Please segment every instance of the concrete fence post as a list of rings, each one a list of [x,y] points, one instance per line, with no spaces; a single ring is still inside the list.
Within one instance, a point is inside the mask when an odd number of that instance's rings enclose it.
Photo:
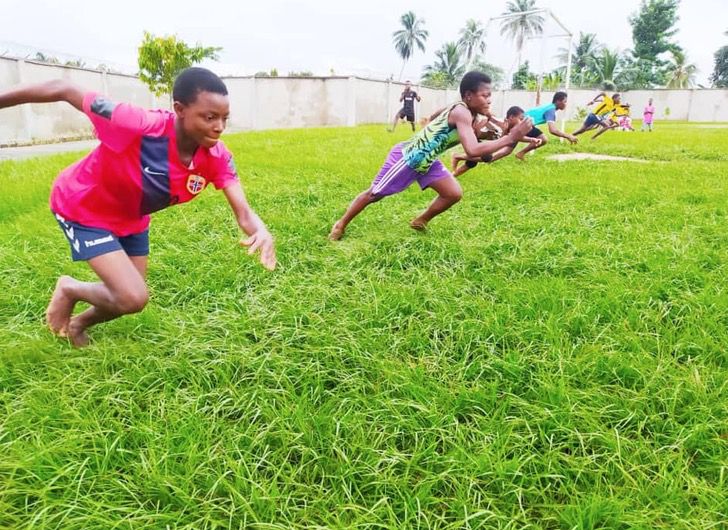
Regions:
[[[20,128],[21,136],[18,140],[25,142],[33,140],[33,114],[31,105],[20,105],[22,124]],[[24,84],[26,81],[26,62],[19,58],[16,63],[18,84]]]
[[[348,77],[347,90],[347,125],[352,127],[357,125],[356,100],[357,81],[355,77]]]

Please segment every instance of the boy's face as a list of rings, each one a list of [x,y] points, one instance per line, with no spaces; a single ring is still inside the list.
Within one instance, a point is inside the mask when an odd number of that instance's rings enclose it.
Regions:
[[[521,113],[514,116],[508,117],[506,120],[509,127],[510,128],[514,127],[520,123],[524,118],[524,115],[525,114]]]
[[[474,113],[484,115],[488,113],[490,108],[491,98],[492,93],[490,84],[485,83],[481,83],[475,91],[466,91],[464,100],[469,109]]]
[[[218,141],[227,124],[229,113],[229,101],[228,96],[212,92],[200,91],[194,101],[187,105],[174,101],[174,108],[184,133],[200,145],[207,148],[213,147]]]
[[[567,98],[565,98],[561,100],[557,100],[555,104],[557,110],[563,110],[566,108],[567,104]]]
[[[621,100],[621,96],[620,95],[616,95],[613,97],[613,101],[615,104],[619,104]]]

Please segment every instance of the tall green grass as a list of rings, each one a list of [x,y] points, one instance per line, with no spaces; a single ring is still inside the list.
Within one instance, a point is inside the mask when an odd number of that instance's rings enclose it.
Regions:
[[[510,529],[724,529],[728,518],[728,130],[659,123],[654,133],[610,133],[574,148],[553,142],[522,164],[510,159],[464,175],[465,200],[431,223],[429,234],[414,233],[406,225],[433,197],[414,188],[368,208],[338,244],[326,240],[327,231],[352,198],[369,184],[393,142],[406,138],[404,127],[392,136],[377,126],[250,133],[227,136],[250,201],[277,237],[280,268],[269,274],[237,247],[238,231],[222,195],[209,190],[195,202],[160,212],[152,223],[149,280],[153,300],[143,312],[92,329],[93,346],[79,351],[49,334],[41,320],[57,275],[93,278],[84,264],[72,264],[65,241],[47,209],[51,179],[78,154],[0,164],[3,195],[0,212],[0,528],[38,529],[183,528],[487,528]],[[554,162],[547,155],[575,150],[639,157],[650,163]]]

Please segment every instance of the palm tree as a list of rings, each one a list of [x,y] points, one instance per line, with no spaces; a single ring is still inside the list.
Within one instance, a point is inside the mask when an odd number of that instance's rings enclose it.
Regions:
[[[578,42],[574,43],[572,51],[572,81],[578,86],[589,85],[595,76],[593,67],[593,63],[599,53],[602,51],[603,45],[597,41],[596,34],[580,32]],[[558,51],[557,59],[563,65],[561,68],[565,73],[568,60],[568,48],[561,47]]]
[[[425,50],[425,43],[429,33],[424,28],[424,20],[417,17],[414,12],[410,11],[402,15],[400,19],[403,29],[398,30],[393,33],[393,40],[395,48],[403,60],[403,64],[399,77],[400,81],[407,60],[411,57],[417,46],[423,53]]]
[[[672,51],[672,61],[669,65],[668,75],[667,88],[678,89],[684,89],[693,87],[695,83],[695,76],[697,72],[697,66],[691,63],[687,63],[687,58],[684,52],[677,51]]]
[[[616,90],[616,85],[615,80],[619,74],[619,69],[621,65],[621,57],[617,50],[612,51],[607,48],[603,48],[600,53],[596,55],[592,62],[592,67],[603,90]]]
[[[458,45],[465,54],[467,68],[470,68],[477,53],[484,53],[486,48],[485,37],[485,29],[482,23],[473,19],[468,19],[466,23],[465,27],[460,30],[460,36]]]
[[[536,13],[526,13],[536,9],[535,0],[514,0],[507,3],[507,11],[502,15],[519,15],[504,20],[501,25],[501,34],[514,40],[518,51],[518,65],[520,68],[522,49],[526,39],[533,36],[543,33],[544,19],[543,15]]]
[[[460,51],[456,42],[447,42],[443,44],[442,48],[435,53],[437,60],[431,65],[426,66],[424,70],[423,81],[434,81],[447,87],[455,87],[465,72],[465,65],[461,62]]]

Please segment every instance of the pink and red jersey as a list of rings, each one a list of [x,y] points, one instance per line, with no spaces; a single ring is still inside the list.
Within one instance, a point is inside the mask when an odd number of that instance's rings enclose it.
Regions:
[[[51,209],[68,220],[87,226],[105,229],[120,237],[144,231],[149,226],[149,214],[172,205],[192,201],[210,182],[218,189],[222,189],[238,181],[231,154],[221,141],[209,149],[199,146],[189,167],[184,165],[178,157],[175,128],[175,114],[166,110],[147,110],[123,103],[115,103],[95,93],[86,93],[83,102],[83,109],[93,124],[100,145],[83,159],[62,171],[53,184],[50,200]]]

